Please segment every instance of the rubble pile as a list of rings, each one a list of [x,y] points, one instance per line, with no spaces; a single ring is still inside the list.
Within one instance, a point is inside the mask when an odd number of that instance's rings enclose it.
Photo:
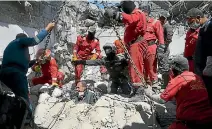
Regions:
[[[112,128],[114,129],[131,127],[133,124],[137,124],[137,129],[143,128],[144,129],[148,127],[147,123],[151,124],[151,119],[151,110],[148,104],[144,102],[140,102],[136,104],[130,103],[128,102],[127,98],[124,98],[118,95],[107,95],[103,96],[97,101],[95,105],[91,105],[83,103],[75,104],[72,100],[64,102],[62,100],[62,93],[57,88],[53,91],[51,97],[47,92],[47,86],[42,86],[37,92],[41,92],[37,103],[38,104],[35,110],[35,115],[34,121],[37,126],[44,129],[50,128],[55,129],[70,129],[70,128],[74,129],[78,128],[79,129],[85,129],[85,128],[89,129],[98,128],[105,129]],[[136,109],[140,104],[139,110],[143,109],[144,114],[143,119],[140,114]],[[35,89],[32,96],[36,96]]]
[[[34,108],[35,106],[34,113],[34,122],[36,126],[42,129],[76,129],[106,129],[110,128],[115,129],[146,129],[151,128],[153,121],[153,113],[150,105],[148,101],[134,102],[128,102],[128,98],[125,98],[119,95],[114,95],[106,94],[101,97],[94,105],[90,105],[85,103],[75,103],[74,99],[73,99],[76,95],[74,91],[75,84],[74,81],[70,81],[70,82],[64,85],[62,89],[55,88],[55,89],[48,85],[38,85],[30,88],[31,96]],[[173,103],[161,104],[155,103],[156,109],[155,113],[157,118],[156,125],[156,129],[167,129],[168,125],[175,120],[175,106]],[[96,87],[103,82],[98,80],[98,77],[93,83],[93,86]],[[86,68],[83,75],[88,74],[92,71],[91,68]],[[89,76],[83,76],[84,79],[88,79],[89,81]],[[89,75],[95,77],[97,72]],[[157,121],[161,123],[159,125]]]

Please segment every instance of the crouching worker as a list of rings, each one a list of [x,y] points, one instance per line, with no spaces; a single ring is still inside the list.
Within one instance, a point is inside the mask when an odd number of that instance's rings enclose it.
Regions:
[[[52,57],[51,56],[51,51],[47,49],[44,53],[44,49],[40,49],[36,54],[36,56],[37,62],[32,66],[32,70],[36,72],[41,72],[42,74],[42,76],[40,77],[36,77],[32,79],[32,84],[34,85],[43,84],[47,83],[54,86],[58,86],[60,87],[62,86],[62,82],[64,78],[64,74],[62,72],[58,71],[58,66],[55,59]]]
[[[98,65],[105,65],[110,76],[110,80],[112,81],[111,88],[111,93],[117,94],[117,91],[119,87],[121,87],[123,94],[130,94],[131,90],[129,80],[127,76],[126,75],[127,71],[125,71],[128,65],[128,61],[123,54],[120,54],[116,55],[116,48],[114,44],[110,43],[106,43],[103,47],[104,51],[105,51],[106,57],[102,59],[94,60],[80,60],[72,62],[76,65],[79,64],[80,64],[97,66]]]
[[[94,104],[97,100],[98,98],[93,91],[89,90],[86,83],[87,82],[81,81],[79,82],[78,82],[76,87],[77,95],[75,99],[75,101],[76,103],[83,102],[90,104]]]
[[[176,121],[169,126],[169,129],[210,129],[212,126],[212,108],[210,104],[208,96],[207,91],[201,78],[192,72],[189,72],[189,67],[187,59],[182,56],[176,56],[172,61],[171,65],[174,76],[174,77],[168,84],[168,85],[165,90],[160,96],[161,99],[165,102],[170,101],[174,99],[176,100]]]

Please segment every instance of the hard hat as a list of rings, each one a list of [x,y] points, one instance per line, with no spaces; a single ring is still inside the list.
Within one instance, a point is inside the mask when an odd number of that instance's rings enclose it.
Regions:
[[[178,55],[174,57],[173,58],[171,61],[171,67],[181,72],[182,72],[189,69],[188,60],[186,58],[181,55]]]
[[[116,46],[112,43],[106,43],[103,47],[104,50],[108,48],[109,48],[113,49],[111,50],[115,52],[116,50]]]

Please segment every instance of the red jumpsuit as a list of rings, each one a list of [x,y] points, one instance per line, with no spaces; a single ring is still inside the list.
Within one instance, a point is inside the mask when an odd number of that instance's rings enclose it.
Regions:
[[[169,101],[175,98],[176,102],[176,119],[177,121],[170,125],[169,129],[190,129],[181,121],[193,123],[204,124],[212,122],[212,108],[210,104],[208,96],[207,91],[201,78],[193,73],[194,72],[185,71],[180,75],[179,75],[170,81],[167,87],[160,97],[165,101]]]
[[[116,54],[124,53],[125,52],[123,47],[120,41],[121,40],[116,40],[114,43],[116,47]]]
[[[122,13],[123,20],[122,18],[122,20],[125,25],[124,41],[127,46],[128,46],[128,50],[131,57],[140,74],[143,75],[143,67],[144,59],[146,54],[147,44],[146,40],[136,41],[140,35],[142,38],[146,31],[146,17],[144,13],[140,10],[136,8],[136,9],[132,10],[134,11],[130,14]],[[142,81],[136,73],[131,63],[129,63],[129,73],[133,86],[140,86],[142,85]]]
[[[184,57],[186,57],[188,59],[189,67],[189,71],[195,72],[194,71],[194,63],[193,56],[195,51],[197,39],[198,39],[199,29],[198,29],[194,31],[193,31],[189,29],[186,35],[186,39],[185,37],[186,42],[185,42]]]
[[[158,20],[152,19],[154,18],[149,18],[149,19],[147,23],[147,29],[145,34],[144,37],[147,41],[148,43],[148,55],[146,59],[144,64],[145,70],[145,78],[147,79],[149,78],[151,82],[155,80],[157,80],[157,68],[156,51],[157,47],[156,40],[158,40],[159,44],[164,44],[164,39],[163,26],[162,26],[160,21]]]
[[[43,84],[48,83],[51,85],[52,83],[56,83],[60,85],[58,86],[62,86],[62,80],[64,79],[64,75],[63,73],[58,71],[58,66],[55,59],[51,57],[51,60],[46,62],[45,64],[41,64],[41,66],[42,76],[37,78],[33,78],[32,81],[33,85]],[[32,66],[33,71],[36,68],[34,67],[38,65],[39,64],[34,64],[36,65]]]
[[[77,39],[77,41],[75,45],[74,46],[73,50],[73,54],[76,55],[78,60],[90,60],[92,56],[96,55],[94,56],[98,57],[99,56],[101,52],[100,47],[100,45],[98,39],[90,40],[87,39],[87,36],[83,37],[82,36],[78,36]],[[83,65],[80,64],[75,67],[75,78],[76,82],[80,80],[81,76],[82,73],[84,68],[83,69]],[[96,52],[94,55],[92,52],[94,49]]]

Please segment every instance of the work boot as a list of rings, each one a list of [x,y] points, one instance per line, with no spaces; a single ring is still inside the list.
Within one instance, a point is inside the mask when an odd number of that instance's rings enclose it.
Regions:
[[[128,101],[131,102],[139,102],[144,101],[145,97],[144,99],[144,88],[140,86],[141,87],[135,88],[133,88],[133,92],[130,97]]]

